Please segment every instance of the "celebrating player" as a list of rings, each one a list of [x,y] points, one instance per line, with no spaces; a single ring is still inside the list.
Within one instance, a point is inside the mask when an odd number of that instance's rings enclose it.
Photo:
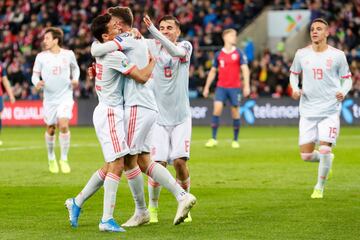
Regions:
[[[184,221],[189,211],[196,202],[196,198],[191,194],[182,189],[166,168],[159,164],[150,160],[150,150],[152,133],[153,127],[157,117],[157,108],[154,94],[150,86],[152,82],[142,85],[130,80],[126,83],[124,88],[125,108],[125,123],[127,134],[127,142],[130,148],[130,153],[125,159],[125,167],[126,173],[135,202],[136,207],[134,215],[125,223],[121,226],[129,227],[138,226],[150,221],[149,213],[146,208],[143,185],[143,178],[140,172],[143,172],[169,190],[176,198],[178,202],[178,208],[174,220],[174,224],[176,225]],[[107,52],[118,50],[123,51],[129,58],[133,62],[140,66],[146,63],[148,58],[148,48],[144,39],[135,39],[130,32],[132,28],[133,20],[133,16],[131,10],[125,7],[118,7],[109,9],[114,18],[118,18],[119,27],[123,33],[118,36],[111,42],[103,44],[93,44],[92,49],[93,56],[100,56]]]
[[[15,102],[15,98],[13,94],[9,80],[8,80],[5,68],[0,64],[0,133],[1,135],[2,125],[2,119],[1,117],[4,106],[3,99],[3,92],[1,84],[2,85],[3,85],[9,97],[11,103],[13,103]],[[0,139],[0,146],[4,144],[3,143]]]
[[[190,156],[191,126],[191,115],[188,89],[190,60],[192,51],[192,47],[191,43],[187,41],[177,42],[180,32],[180,24],[175,17],[168,15],[160,19],[159,24],[160,31],[156,29],[147,14],[144,19],[149,30],[155,39],[147,39],[151,54],[158,60],[153,72],[154,76],[154,90],[155,97],[159,111],[159,115],[156,123],[154,129],[152,145],[152,160],[159,162],[166,166],[167,162],[173,163],[176,173],[177,182],[189,193],[190,187],[190,177],[187,162]],[[158,200],[160,195],[161,185],[149,177],[148,182],[150,222],[158,222]],[[191,221],[190,212],[187,218],[183,221],[187,222]]]
[[[54,149],[55,147],[55,135],[56,125],[58,125],[59,131],[59,140],[61,152],[60,166],[63,173],[69,173],[71,169],[68,163],[68,153],[70,145],[70,140],[69,121],[72,116],[72,109],[74,104],[73,95],[73,88],[77,87],[80,71],[73,51],[61,48],[63,41],[63,33],[60,28],[50,27],[45,30],[44,38],[43,42],[45,50],[37,55],[33,69],[32,82],[37,90],[44,89],[44,98],[43,102],[44,112],[44,120],[47,126],[45,134],[45,140],[48,153],[49,167],[50,173],[58,173],[59,171]]]
[[[129,62],[126,56],[118,50],[96,58],[96,73],[95,87],[99,100],[99,105],[94,109],[93,119],[95,130],[101,145],[106,164],[103,167],[94,173],[82,191],[74,198],[67,199],[65,204],[69,212],[71,226],[77,227],[80,210],[84,202],[90,197],[104,184],[104,196],[103,215],[99,225],[100,231],[124,232],[125,230],[119,226],[113,218],[113,213],[115,205],[118,185],[124,166],[124,156],[130,152],[125,138],[123,100],[122,92],[124,83],[129,80],[127,76],[141,83],[146,82],[150,76],[156,62],[151,58],[149,64],[140,70],[133,64]],[[99,42],[104,42],[111,41],[118,33],[117,24],[108,13],[94,19],[91,28],[92,33]]]
[[[239,107],[241,96],[241,78],[240,69],[241,69],[243,81],[244,82],[243,93],[244,97],[247,97],[250,93],[250,86],[249,82],[250,74],[245,54],[235,46],[237,41],[236,32],[233,28],[224,30],[222,35],[224,43],[224,47],[219,51],[215,55],[212,68],[211,68],[204,87],[203,95],[206,99],[209,94],[209,89],[216,75],[216,71],[218,70],[218,79],[215,94],[213,115],[211,123],[212,131],[212,138],[204,145],[207,147],[214,147],[218,144],[217,137],[217,133],[224,104],[229,100],[231,107],[231,113],[233,120],[233,132],[234,130],[232,145],[231,143],[232,148],[239,148],[238,137],[240,126],[240,118]]]
[[[300,154],[302,159],[307,162],[319,162],[318,175],[318,181],[310,198],[323,198],[324,186],[331,168],[334,157],[332,153],[332,146],[334,145],[339,134],[340,126],[339,116],[341,107],[341,103],[351,88],[352,84],[351,74],[349,68],[344,52],[327,45],[327,38],[329,34],[328,28],[328,24],[324,19],[318,18],[311,23],[310,35],[312,43],[307,47],[297,51],[291,67],[290,82],[293,90],[292,97],[297,100],[300,99],[300,112],[299,135]],[[299,76],[302,72],[302,89],[299,88]],[[319,143],[319,151],[315,150],[315,143]]]

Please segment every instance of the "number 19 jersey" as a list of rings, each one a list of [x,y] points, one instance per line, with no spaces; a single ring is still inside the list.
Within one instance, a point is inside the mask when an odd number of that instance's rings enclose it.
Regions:
[[[290,70],[292,74],[298,75],[302,73],[302,95],[300,101],[300,115],[306,117],[325,117],[335,113],[339,113],[341,106],[341,102],[337,101],[335,93],[341,90],[341,79],[351,78],[348,64],[344,52],[330,46],[324,52],[315,52],[311,45],[297,51]]]

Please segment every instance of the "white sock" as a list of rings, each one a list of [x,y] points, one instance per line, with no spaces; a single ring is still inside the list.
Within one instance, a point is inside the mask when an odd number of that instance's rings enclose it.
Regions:
[[[120,178],[120,177],[112,173],[107,173],[104,183],[104,193],[103,212],[102,221],[105,222],[112,218],[113,218],[113,214],[115,206],[116,200],[116,195]]]
[[[70,131],[66,133],[60,133],[59,136],[59,140],[61,152],[61,160],[63,160],[67,161],[67,157],[70,145],[70,140],[71,134],[70,136]]]
[[[50,160],[54,160],[56,159],[54,150],[55,146],[55,135],[52,136],[50,135],[46,132],[45,133],[45,140],[47,148],[48,154],[48,159]]]
[[[332,160],[331,147],[325,146],[320,146],[319,151],[320,149],[320,159],[318,171],[318,181],[315,187],[317,189],[323,189],[328,175],[329,171],[331,168],[332,164]]]
[[[106,176],[102,169],[99,169],[93,174],[85,186],[82,190],[75,198],[75,202],[77,206],[81,207],[85,201],[89,198],[104,184],[105,176]]]
[[[179,201],[187,194],[185,190],[181,188],[181,187],[176,181],[167,169],[160,164],[153,162],[152,162],[146,171],[146,174],[152,178],[154,180],[170,191],[176,197],[177,201]]]
[[[160,194],[162,187],[159,183],[155,181],[150,177],[148,177],[148,183],[149,201],[149,206],[152,207],[156,208],[158,207],[158,203]]]
[[[190,175],[187,179],[182,181],[183,180],[176,179],[176,180],[181,187],[187,192],[189,193],[190,191]]]
[[[132,195],[134,199],[135,205],[135,213],[144,211],[147,209],[146,206],[144,192],[144,182],[142,173],[139,167],[140,166],[138,166],[134,168],[125,172]]]

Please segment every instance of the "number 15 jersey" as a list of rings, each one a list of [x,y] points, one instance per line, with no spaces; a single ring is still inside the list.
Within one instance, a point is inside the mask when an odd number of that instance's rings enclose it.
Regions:
[[[290,70],[292,74],[299,75],[302,73],[302,95],[300,101],[300,115],[306,117],[325,117],[335,113],[339,113],[342,104],[336,98],[336,92],[340,91],[342,83],[341,79],[351,78],[348,64],[344,52],[330,46],[323,52],[315,52],[311,45],[297,51]]]

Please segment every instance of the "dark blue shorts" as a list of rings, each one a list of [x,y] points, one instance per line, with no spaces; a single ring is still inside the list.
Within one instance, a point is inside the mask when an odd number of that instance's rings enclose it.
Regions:
[[[2,112],[4,107],[3,98],[3,96],[0,96],[0,112]],[[1,86],[0,85],[0,87],[1,87]]]
[[[241,99],[241,93],[240,88],[227,88],[217,87],[215,93],[215,101],[222,101],[225,105],[228,99],[231,105],[231,106],[238,107],[240,103]]]

